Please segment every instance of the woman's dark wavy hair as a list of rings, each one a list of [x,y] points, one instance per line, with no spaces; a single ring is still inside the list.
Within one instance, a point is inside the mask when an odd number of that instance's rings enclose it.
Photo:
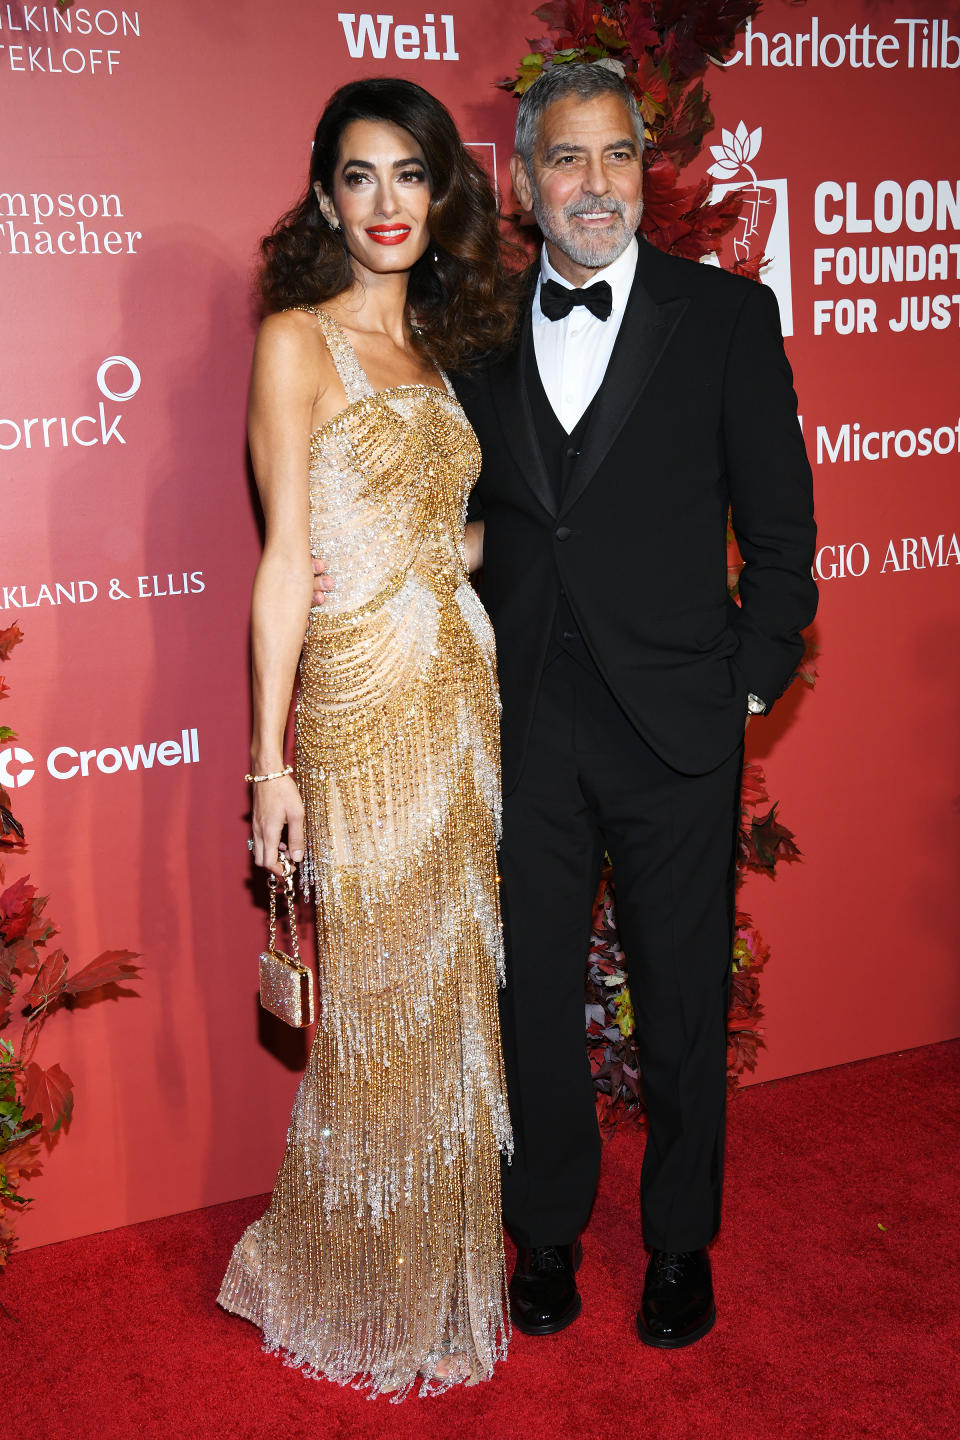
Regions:
[[[485,172],[463,145],[450,114],[438,100],[414,82],[386,77],[351,82],[336,90],[317,125],[306,193],[261,242],[263,260],[259,286],[269,309],[320,304],[346,289],[355,279],[341,231],[332,230],[323,217],[313,186],[318,181],[325,194],[331,195],[342,133],[356,120],[391,123],[404,129],[417,141],[425,158],[431,191],[428,224],[432,243],[410,271],[407,307],[416,320],[414,345],[437,364],[455,370],[506,345],[516,328],[521,293],[516,268],[504,264],[511,252],[501,237],[495,194]]]

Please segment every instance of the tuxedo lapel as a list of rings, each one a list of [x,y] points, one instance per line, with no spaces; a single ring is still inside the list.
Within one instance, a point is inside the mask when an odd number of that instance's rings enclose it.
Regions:
[[[552,484],[539,445],[528,395],[525,376],[529,351],[533,344],[531,312],[527,306],[519,341],[508,358],[495,368],[490,378],[495,407],[507,443],[524,478],[549,514],[556,516],[556,503]]]
[[[642,282],[639,263],[617,339],[603,381],[597,393],[581,451],[570,475],[561,506],[561,514],[569,509],[583,493],[593,478],[637,403],[656,368],[688,303],[685,297],[658,303],[651,298]]]

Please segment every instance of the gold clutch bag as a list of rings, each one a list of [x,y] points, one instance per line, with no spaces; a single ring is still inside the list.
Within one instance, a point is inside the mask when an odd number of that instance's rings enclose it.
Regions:
[[[282,884],[288,908],[292,956],[276,948],[276,903],[278,880],[272,873],[269,877],[269,930],[268,949],[259,956],[259,1000],[263,1008],[287,1024],[299,1028],[312,1024],[315,1017],[315,1000],[314,977],[312,970],[301,961],[294,905],[294,867],[285,855],[280,856],[284,872]]]

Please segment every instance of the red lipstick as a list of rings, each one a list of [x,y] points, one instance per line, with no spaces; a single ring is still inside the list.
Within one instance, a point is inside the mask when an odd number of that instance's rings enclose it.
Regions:
[[[383,245],[395,245],[403,242],[411,234],[411,226],[398,224],[396,225],[385,225],[367,228],[366,233],[376,243]]]

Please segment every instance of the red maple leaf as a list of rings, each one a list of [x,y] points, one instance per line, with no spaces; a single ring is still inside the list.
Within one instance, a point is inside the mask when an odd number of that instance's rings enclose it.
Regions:
[[[676,99],[677,84],[673,83],[672,90],[675,98],[666,122],[658,138],[658,148],[664,153],[668,154],[677,168],[682,168],[696,158],[700,151],[705,134],[714,127],[714,120],[709,107],[709,98],[704,91],[702,82],[698,82]]]
[[[105,985],[131,979],[140,973],[140,967],[129,962],[140,957],[139,953],[125,950],[103,952],[81,970],[68,976],[64,989],[66,994],[77,994],[99,988]]]
[[[694,192],[692,187],[682,187],[678,184],[675,170],[669,159],[659,156],[644,168],[644,230],[662,228],[681,218],[689,208],[690,199]]]
[[[764,771],[758,763],[753,761],[748,761],[744,763],[742,783],[741,802],[744,806],[755,806],[768,800],[769,796],[767,791]]]
[[[728,1030],[727,1056],[728,1088],[732,1088],[735,1083],[735,1078],[746,1070],[751,1071],[756,1068],[759,1048],[765,1048],[765,1041],[760,1030],[751,1028],[735,1029]]]
[[[750,916],[738,909],[735,919],[735,932],[734,957],[737,969],[734,973],[745,971],[756,974],[763,969],[770,956],[769,946],[752,924]]]
[[[36,887],[30,884],[28,876],[22,876],[0,894],[0,921],[20,912],[25,903],[36,894]]]
[[[613,1133],[622,1114],[622,1106],[614,1097],[598,1091],[595,1096],[598,1124],[603,1136],[607,1139]]]
[[[641,103],[645,97],[653,100],[661,109],[668,96],[668,84],[666,74],[653,55],[648,51],[640,52],[636,70],[626,77],[628,83]]]
[[[622,28],[618,19],[601,17],[597,21],[594,32],[598,43],[609,50],[621,51],[627,48],[628,42],[624,36]]]
[[[760,0],[657,0],[653,7],[658,25],[665,34],[679,78],[686,80],[702,72],[708,60],[721,61],[727,57],[735,41],[738,32],[760,7]]]
[[[733,227],[739,219],[743,203],[743,194],[739,191],[729,193],[713,204],[704,203],[709,192],[708,182],[704,181],[695,194],[698,208],[697,218],[697,229],[713,243],[710,248],[718,248],[718,243]]]
[[[590,0],[549,0],[532,13],[557,34],[557,44],[559,48],[576,47],[594,36],[596,24],[604,19],[601,7]]]
[[[661,42],[662,37],[652,13],[652,7],[640,4],[635,1],[630,5],[625,34],[629,50],[639,60],[644,50],[658,46]]]
[[[14,955],[13,968],[20,976],[26,976],[34,974],[40,967],[42,959],[40,952],[28,939],[20,939],[13,942],[9,948]]]
[[[732,273],[763,284],[760,272],[768,263],[767,256],[759,256],[736,261],[727,267]]]
[[[650,238],[661,248],[673,254],[697,261],[707,254],[718,250],[720,239],[736,223],[740,208],[740,197],[733,195],[725,197],[714,205],[704,203],[710,187],[706,181],[693,188],[679,192],[685,200],[686,207],[682,215],[653,232]]]
[[[28,876],[20,879],[0,896],[0,939],[19,949],[17,968],[22,971],[31,971],[36,966],[24,960],[26,943],[44,944],[56,931],[55,926],[42,916],[49,897],[37,895],[35,886],[30,885]]]
[[[10,626],[0,630],[0,661],[5,662],[9,657],[14,647],[23,640],[23,633],[16,623]]]
[[[16,963],[16,952],[13,948],[0,945],[0,1031],[8,1024],[10,1008],[15,994],[15,984],[12,977],[13,970]]]
[[[73,1107],[73,1083],[57,1063],[45,1070],[33,1061],[26,1068],[24,1076],[24,1087],[21,1099],[25,1117],[40,1116],[43,1127],[52,1135],[62,1127],[69,1124]]]
[[[819,650],[814,641],[812,633],[806,632],[804,636],[805,642],[805,652],[800,666],[797,672],[798,678],[811,687],[815,686],[818,675],[818,669],[816,660]]]
[[[0,932],[8,944],[27,933],[34,917],[33,900],[37,893],[36,887],[30,884],[28,876],[22,876],[0,894]]]
[[[752,819],[747,836],[749,850],[747,863],[753,868],[773,872],[779,861],[791,862],[799,859],[801,853],[795,843],[793,834],[776,820],[777,804],[774,804],[766,816]]]
[[[32,986],[25,998],[25,1005],[29,1008],[33,1008],[45,1002],[55,1000],[65,988],[67,977],[67,958],[62,949],[58,948],[45,958],[37,973]]]
[[[736,970],[731,973],[731,984],[729,1014],[729,1023],[733,1026],[738,1019],[745,1020],[759,998],[759,978],[753,973],[753,967],[747,970]]]
[[[752,930],[750,943],[752,957],[750,965],[750,972],[757,975],[765,966],[770,957],[770,949],[767,943],[757,931]]]
[[[14,1186],[25,1177],[34,1177],[40,1173],[42,1167],[39,1161],[41,1146],[39,1140],[34,1134],[18,1141],[5,1150],[0,1158],[0,1170],[4,1172],[9,1183]]]

